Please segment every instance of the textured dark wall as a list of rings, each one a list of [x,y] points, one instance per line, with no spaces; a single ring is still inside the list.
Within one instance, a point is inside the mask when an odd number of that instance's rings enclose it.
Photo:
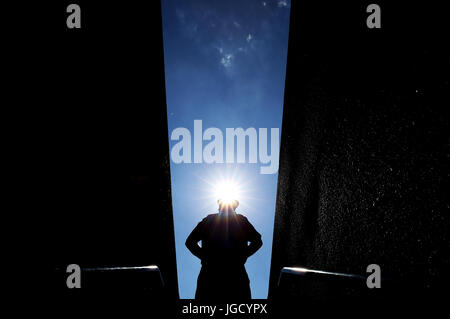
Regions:
[[[448,136],[449,76],[450,56],[444,39],[448,38],[443,7],[422,3],[394,3],[376,2],[382,7],[382,29],[372,31],[366,27],[366,8],[369,2],[342,2],[331,4],[321,1],[310,4],[292,0],[290,31],[278,189],[269,296],[275,295],[280,269],[284,266],[301,266],[322,270],[365,274],[367,265],[374,263],[381,266],[383,276],[405,281],[417,289],[444,287],[448,279],[445,272],[449,265],[449,201],[446,187],[449,175],[448,164],[450,153]],[[288,294],[293,297],[310,293],[294,287]]]

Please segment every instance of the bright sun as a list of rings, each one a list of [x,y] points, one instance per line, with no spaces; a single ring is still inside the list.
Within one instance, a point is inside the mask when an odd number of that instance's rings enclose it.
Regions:
[[[254,187],[253,180],[246,175],[245,172],[240,171],[236,168],[231,169],[210,169],[205,176],[201,179],[203,183],[202,188],[199,188],[199,195],[201,198],[201,202],[205,209],[212,209],[216,208],[219,200],[224,204],[228,205],[232,204],[236,199],[239,203],[239,207],[244,209],[258,199],[254,197]]]
[[[225,204],[229,204],[233,202],[235,200],[239,200],[240,193],[238,184],[232,181],[222,181],[215,185],[214,194],[217,199],[218,200],[222,200]]]

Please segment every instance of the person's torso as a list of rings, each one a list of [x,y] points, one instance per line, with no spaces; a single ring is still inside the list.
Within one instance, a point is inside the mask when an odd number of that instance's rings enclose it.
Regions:
[[[221,214],[213,214],[208,217],[204,226],[204,237],[202,241],[202,247],[209,263],[220,263],[226,265],[232,265],[243,264],[245,263],[248,244],[248,229],[247,224],[243,216],[236,214],[231,214],[227,215]]]

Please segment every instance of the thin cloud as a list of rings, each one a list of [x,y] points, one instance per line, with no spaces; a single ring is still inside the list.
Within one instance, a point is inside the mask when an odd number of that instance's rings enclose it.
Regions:
[[[232,62],[231,63],[233,56],[232,54],[225,54],[221,59],[220,63],[226,68],[230,67]]]

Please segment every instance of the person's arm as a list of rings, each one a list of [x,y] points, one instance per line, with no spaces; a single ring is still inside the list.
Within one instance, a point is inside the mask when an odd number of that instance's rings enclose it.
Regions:
[[[255,253],[262,247],[263,243],[261,237],[261,235],[257,234],[260,236],[256,236],[250,240],[250,244],[248,245],[247,252],[247,258],[251,256]]]
[[[203,253],[202,249],[198,244],[202,239],[201,233],[202,223],[201,221],[194,229],[191,233],[186,240],[185,244],[189,251],[195,256],[200,259],[204,258],[203,257]]]
[[[247,247],[247,258],[251,256],[255,253],[262,247],[263,243],[260,235],[253,226],[248,220],[249,219],[245,218],[245,221],[247,225],[247,236],[248,240],[250,243]]]

